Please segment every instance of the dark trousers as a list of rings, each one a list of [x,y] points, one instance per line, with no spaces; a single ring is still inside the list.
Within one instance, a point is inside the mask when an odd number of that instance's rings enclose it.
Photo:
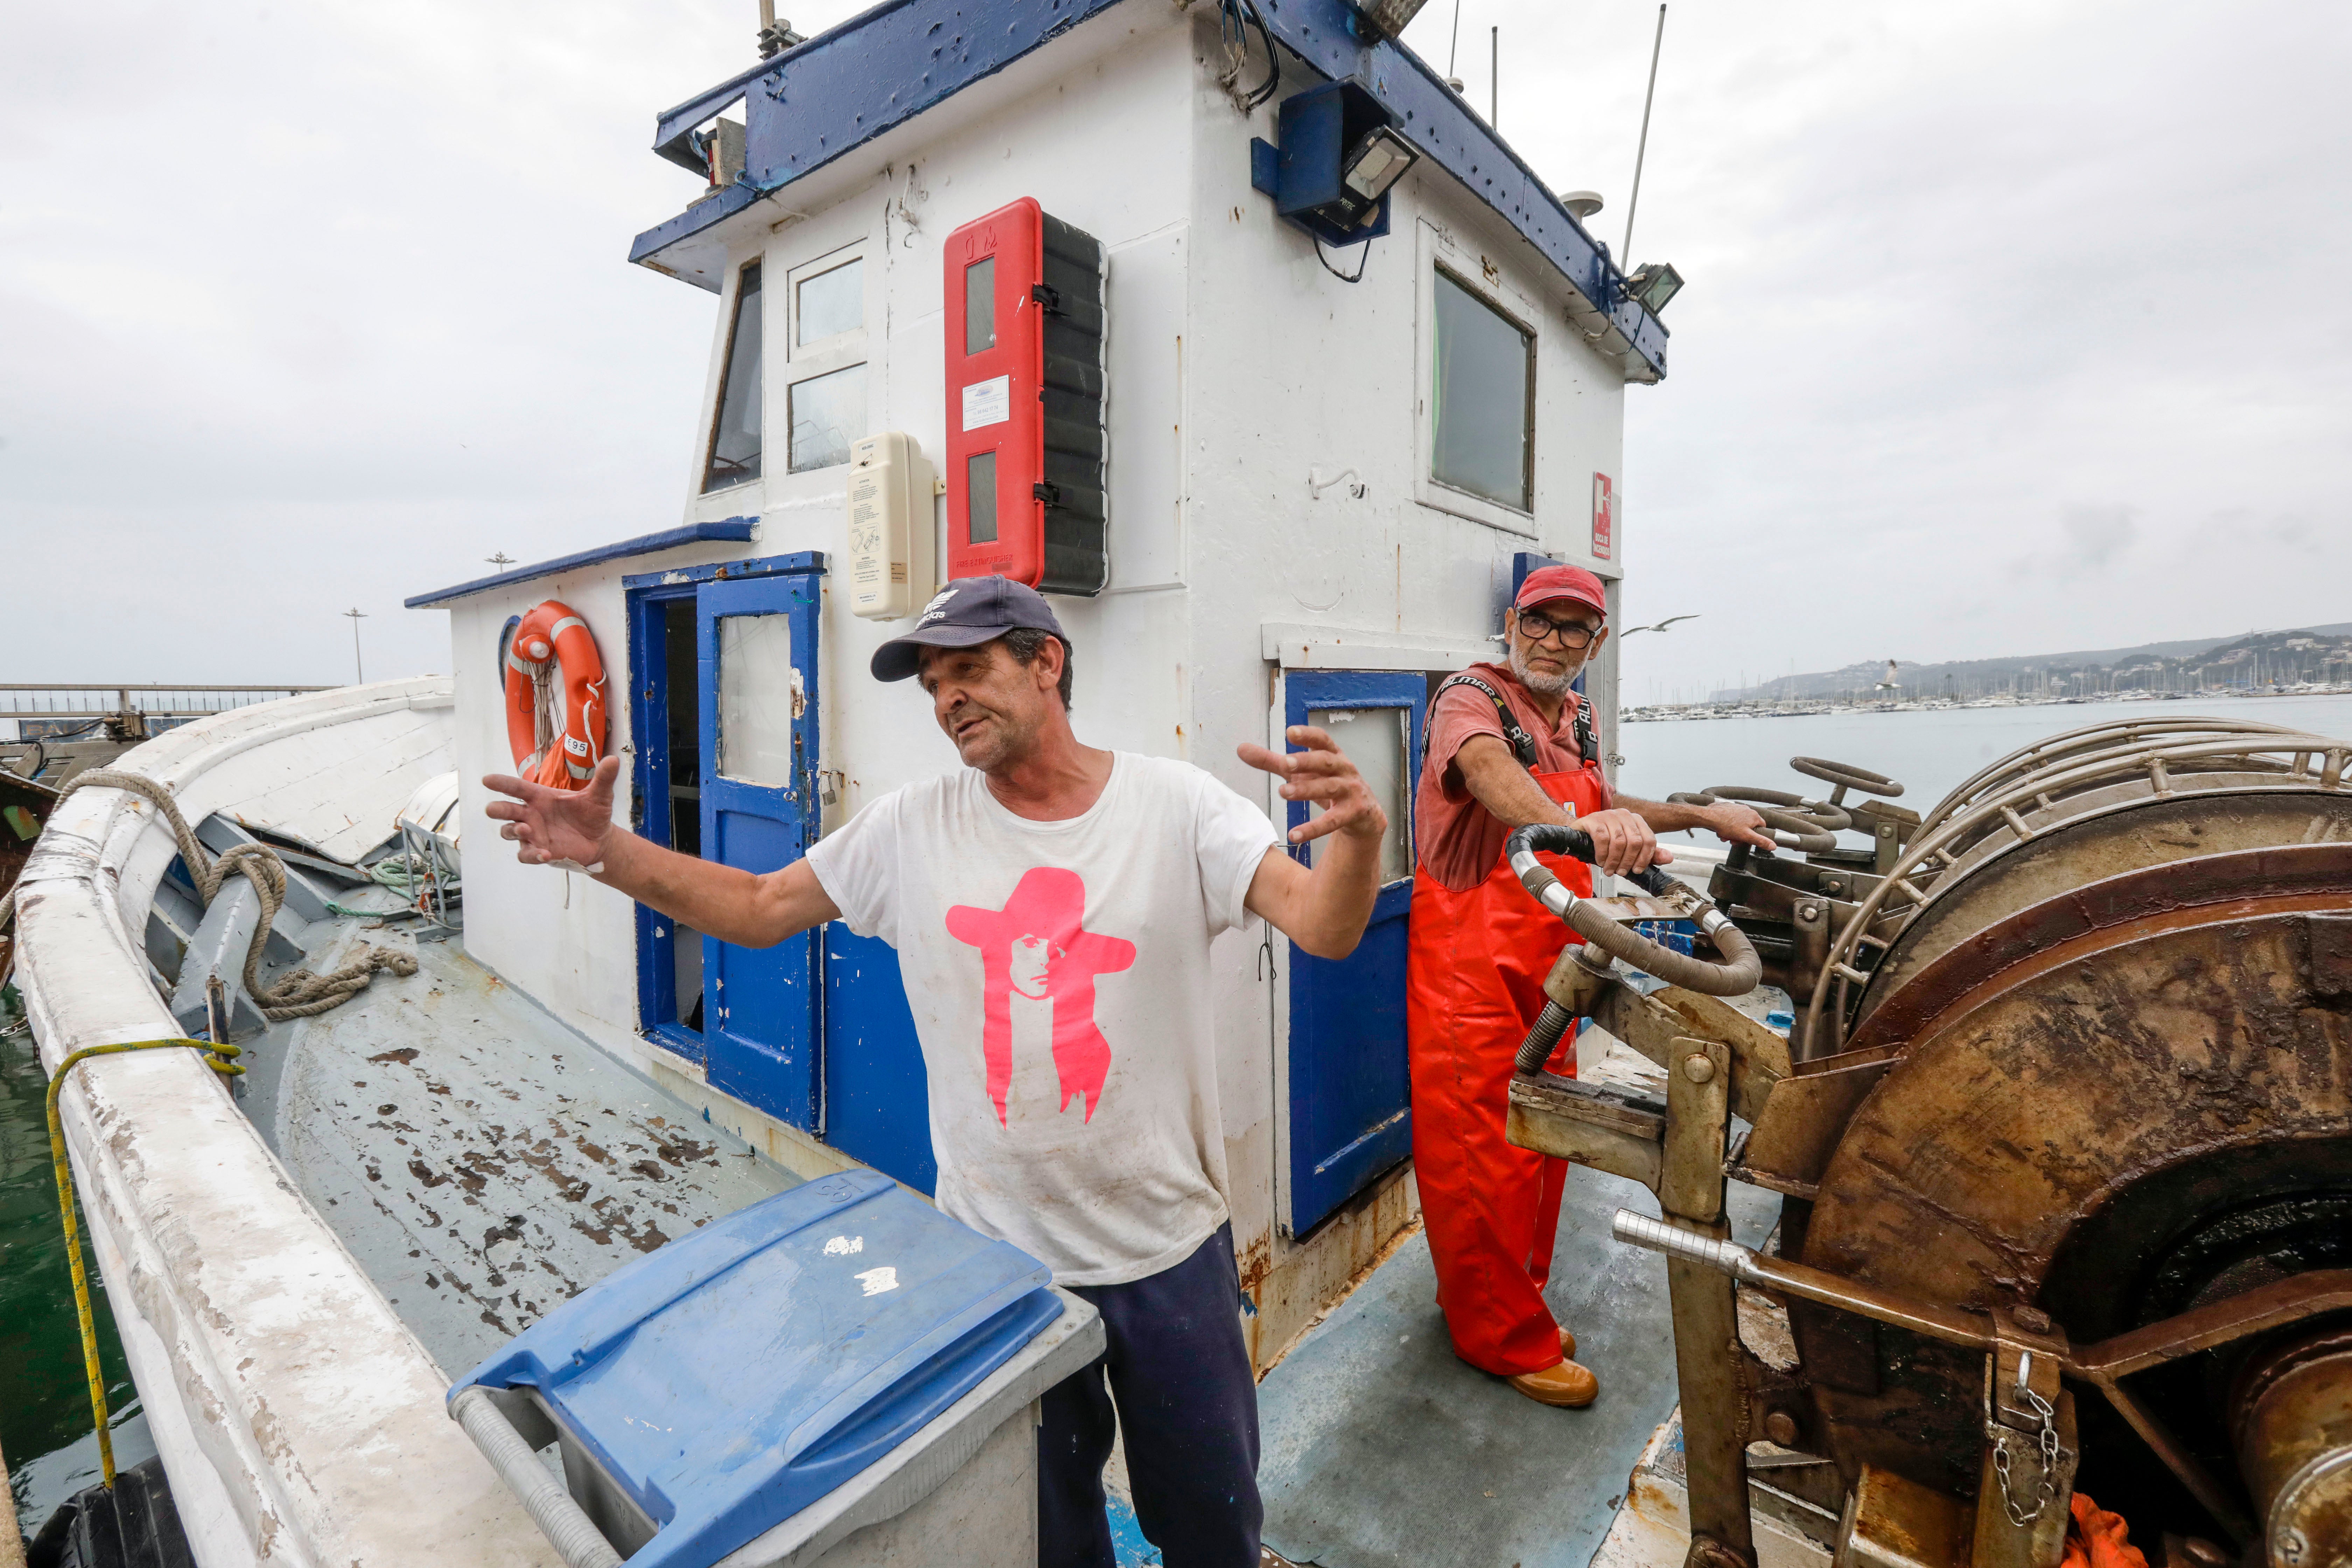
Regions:
[[[1116,1431],[1122,1431],[1134,1505],[1142,1531],[1172,1568],[1258,1568],[1263,1510],[1255,1479],[1260,1451],[1255,1377],[1239,1321],[1240,1296],[1229,1224],[1212,1235],[1187,1260],[1143,1279],[1112,1286],[1071,1288],[1101,1312],[1108,1336],[1105,1355],[1045,1394],[1039,1436],[1039,1568],[1114,1568],[1102,1477]]]

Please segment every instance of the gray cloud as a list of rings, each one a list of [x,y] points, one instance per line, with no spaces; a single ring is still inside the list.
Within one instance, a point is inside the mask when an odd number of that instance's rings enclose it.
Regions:
[[[2336,279],[2352,242],[2352,11],[2307,0],[2085,0],[1942,7],[1677,0],[1669,21],[1635,249],[1681,268],[1668,382],[1629,391],[1621,529],[1633,616],[1705,616],[1626,647],[1629,694],[1730,684],[1738,672],[1833,667],[1895,647],[1929,660],[2351,618],[2352,532],[2339,522],[2352,485],[2352,302]],[[681,207],[693,182],[646,151],[654,113],[750,59],[751,7],[733,0],[185,8],[151,2],[110,9],[19,6],[0,55],[0,334],[10,374],[0,378],[0,664],[23,679],[336,679],[349,672],[348,606],[366,609],[371,673],[446,668],[445,617],[401,610],[402,596],[467,574],[495,551],[529,560],[676,520],[714,317],[711,297],[623,264],[628,237]],[[1486,102],[1486,27],[1503,26],[1502,130],[1555,186],[1601,191],[1601,237],[1620,241],[1654,5],[1463,0],[1461,74]],[[1443,68],[1452,5],[1433,0],[1407,37]],[[2072,525],[2075,504],[2115,510],[2132,531]],[[804,29],[853,7],[787,5]]]

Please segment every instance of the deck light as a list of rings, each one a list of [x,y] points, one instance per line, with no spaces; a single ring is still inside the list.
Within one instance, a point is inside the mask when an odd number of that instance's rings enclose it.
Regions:
[[[1358,32],[1370,39],[1399,37],[1422,8],[1427,0],[1358,0]]]
[[[1381,199],[1416,160],[1418,154],[1394,130],[1382,125],[1361,139],[1349,156],[1342,179],[1346,193],[1339,201],[1358,210],[1349,226],[1360,225],[1376,214]]]
[[[1252,141],[1252,185],[1274,198],[1277,212],[1332,246],[1349,246],[1388,234],[1389,194],[1419,154],[1399,128],[1396,116],[1359,81],[1345,79],[1319,85],[1285,100],[1277,110],[1278,144]]]
[[[1670,264],[1654,263],[1643,265],[1625,279],[1625,295],[1642,304],[1654,315],[1661,314],[1665,305],[1683,287],[1684,279]]]

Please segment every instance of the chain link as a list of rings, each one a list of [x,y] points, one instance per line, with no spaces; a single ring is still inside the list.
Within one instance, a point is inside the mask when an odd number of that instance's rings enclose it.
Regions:
[[[2022,1529],[2037,1521],[2055,1496],[2054,1479],[2062,1451],[2055,1428],[2053,1405],[2033,1390],[2021,1384],[2017,1391],[2036,1413],[2040,1422],[2038,1439],[2042,1469],[2032,1507],[2029,1511],[2016,1501],[2011,1485],[2011,1461],[2006,1436],[1997,1436],[1994,1466],[2000,1485],[2006,1511],[2012,1524]]]

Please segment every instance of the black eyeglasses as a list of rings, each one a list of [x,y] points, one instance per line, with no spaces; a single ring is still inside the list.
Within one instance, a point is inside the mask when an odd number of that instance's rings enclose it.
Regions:
[[[1532,640],[1541,642],[1556,632],[1559,635],[1563,647],[1570,650],[1580,650],[1589,647],[1599,634],[1598,630],[1571,621],[1554,619],[1538,611],[1520,611],[1517,618],[1517,626]]]

